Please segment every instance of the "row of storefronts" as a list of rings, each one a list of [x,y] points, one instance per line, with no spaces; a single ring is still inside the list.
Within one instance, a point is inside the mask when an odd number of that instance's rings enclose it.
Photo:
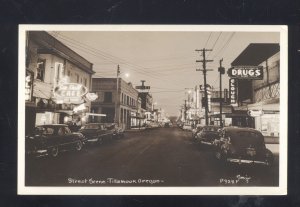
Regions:
[[[229,81],[229,90],[222,91],[222,118],[223,126],[237,126],[254,128],[262,132],[264,136],[279,137],[280,115],[280,51],[279,44],[261,44],[254,43],[247,46],[237,58],[231,63],[231,67],[228,71]],[[204,91],[201,86],[197,86],[190,93],[184,106],[181,111],[181,121],[188,122],[192,124],[205,124]],[[220,92],[212,89],[208,87],[208,111],[209,124],[220,125]]]
[[[149,92],[139,91],[130,83],[125,82],[122,78],[91,78],[94,73],[93,68],[93,64],[78,54],[48,33],[43,31],[29,31],[26,35],[26,66],[25,89],[25,102],[26,134],[31,133],[37,125],[52,124],[59,124],[64,123],[75,129],[88,122],[96,122],[117,123],[124,128],[135,128],[144,126],[149,122],[154,121],[158,113],[153,111],[152,95]]]
[[[86,60],[52,36],[46,32],[42,31],[29,31],[26,36],[26,66],[25,89],[25,102],[26,134],[31,133],[36,125],[50,124],[67,123],[71,125],[79,126],[87,120],[87,114],[90,108],[91,102],[95,98],[90,92],[92,76],[94,72],[92,68],[93,64]]]

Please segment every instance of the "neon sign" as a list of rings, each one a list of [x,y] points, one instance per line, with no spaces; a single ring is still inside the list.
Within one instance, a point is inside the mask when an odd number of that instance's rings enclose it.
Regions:
[[[88,93],[88,89],[82,85],[81,84],[73,83],[62,83],[54,88],[53,95],[53,100],[58,104],[64,104],[62,103],[69,104],[80,104],[84,102],[83,96],[84,96]]]

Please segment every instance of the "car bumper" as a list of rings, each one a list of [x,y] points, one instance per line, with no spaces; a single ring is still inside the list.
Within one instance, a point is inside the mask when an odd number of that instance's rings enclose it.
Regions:
[[[245,164],[252,164],[265,165],[267,166],[271,164],[265,161],[253,160],[241,159],[231,158],[227,158],[227,161],[232,163]]]
[[[93,143],[98,141],[98,138],[91,138],[93,139],[89,139],[88,138],[87,143]]]
[[[202,144],[209,145],[213,145],[213,143],[212,142],[200,140],[201,145]]]

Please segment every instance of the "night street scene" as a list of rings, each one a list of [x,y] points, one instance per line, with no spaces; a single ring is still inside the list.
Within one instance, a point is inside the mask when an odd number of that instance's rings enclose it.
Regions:
[[[24,126],[25,134],[19,162],[24,160],[24,187],[201,187],[278,187],[280,183],[280,170],[279,166],[281,125],[280,106],[280,48],[280,32],[204,31],[67,31],[42,29],[26,31],[24,64],[26,69],[25,76]]]

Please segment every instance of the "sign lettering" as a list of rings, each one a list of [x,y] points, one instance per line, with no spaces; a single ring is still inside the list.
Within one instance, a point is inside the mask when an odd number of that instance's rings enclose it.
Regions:
[[[230,100],[230,104],[236,104],[237,101],[236,98],[237,100],[236,87],[237,89],[236,84],[236,79],[232,79],[234,78],[230,79],[229,80],[229,92]]]
[[[60,103],[73,104],[78,104],[83,103],[84,99],[83,100],[83,96],[87,94],[88,90],[87,88],[80,84],[74,83],[63,83],[54,88],[53,95],[53,100],[57,103],[62,104]]]
[[[228,70],[227,74],[228,72],[229,77],[239,79],[247,79],[262,80],[263,78],[263,67],[261,66],[235,66],[237,67],[233,67],[229,69]]]

